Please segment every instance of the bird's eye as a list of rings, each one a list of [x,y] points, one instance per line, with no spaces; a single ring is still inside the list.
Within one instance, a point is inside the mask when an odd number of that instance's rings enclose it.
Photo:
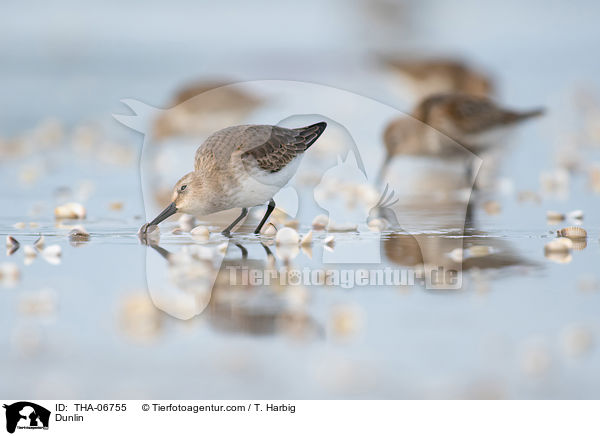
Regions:
[[[183,192],[187,187],[187,185],[183,185],[180,187],[180,191]]]

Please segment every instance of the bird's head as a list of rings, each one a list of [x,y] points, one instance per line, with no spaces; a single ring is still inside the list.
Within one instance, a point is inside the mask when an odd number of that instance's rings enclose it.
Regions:
[[[194,215],[202,215],[206,213],[203,207],[204,187],[203,179],[198,172],[192,172],[183,176],[174,186],[171,198],[171,203],[153,220],[148,225],[156,225],[165,220],[176,213],[184,213]]]

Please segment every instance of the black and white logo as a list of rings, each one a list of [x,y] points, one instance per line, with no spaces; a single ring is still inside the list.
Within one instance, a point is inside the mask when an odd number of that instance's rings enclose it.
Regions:
[[[16,429],[48,429],[51,412],[43,407],[31,402],[21,401],[8,405],[4,405],[6,417],[6,430],[10,433],[14,433]]]

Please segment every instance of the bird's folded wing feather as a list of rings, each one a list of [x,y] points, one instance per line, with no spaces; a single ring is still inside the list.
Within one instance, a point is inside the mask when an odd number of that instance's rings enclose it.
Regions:
[[[263,142],[257,145],[255,144],[246,146],[242,152],[241,157],[245,165],[258,165],[259,168],[267,172],[278,172],[315,142],[325,128],[321,124],[298,129],[287,129],[275,126],[256,126],[259,127],[267,127],[271,129],[269,137]]]

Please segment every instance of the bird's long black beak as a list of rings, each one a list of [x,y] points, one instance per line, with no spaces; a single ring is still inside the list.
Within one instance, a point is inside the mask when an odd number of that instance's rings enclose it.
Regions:
[[[177,208],[175,204],[175,202],[172,202],[153,220],[149,223],[150,226],[159,224],[161,222],[165,220],[177,212]]]

